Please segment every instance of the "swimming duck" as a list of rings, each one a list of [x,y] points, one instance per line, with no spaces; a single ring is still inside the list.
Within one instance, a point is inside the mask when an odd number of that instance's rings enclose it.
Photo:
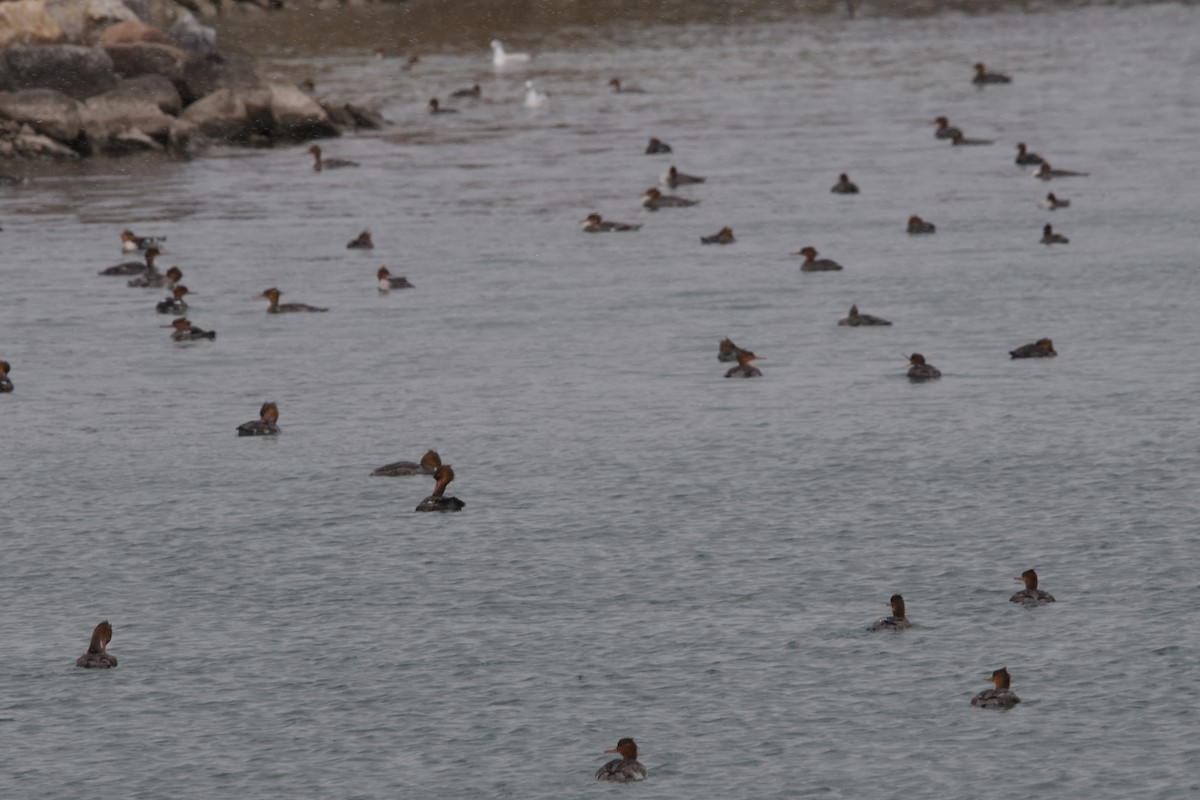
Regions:
[[[1025,345],[1009,352],[1012,359],[1053,357],[1057,355],[1053,347],[1052,340],[1048,338],[1043,338],[1034,343]]]
[[[277,406],[274,402],[266,402],[260,407],[260,419],[249,421],[237,427],[238,436],[255,436],[276,435],[281,431],[277,425],[279,414]]]
[[[691,200],[672,195],[662,195],[660,191],[656,188],[649,188],[643,196],[642,204],[647,210],[654,211],[660,208],[675,207],[687,207],[697,205],[699,201]]]
[[[897,594],[890,597],[889,604],[892,614],[877,621],[870,626],[869,630],[903,630],[911,627],[911,623],[906,618],[905,604],[901,595]]]
[[[719,343],[718,362],[731,362],[736,361],[739,355],[745,351],[738,347],[729,339],[725,338]]]
[[[456,90],[449,95],[453,98],[481,98],[481,88],[479,84],[475,84],[470,88],[464,88]]]
[[[706,181],[706,177],[694,176],[678,172],[673,164],[660,178],[660,182],[671,188],[675,188],[680,185],[702,183]]]
[[[817,259],[817,251],[812,246],[806,246],[796,253],[796,255],[802,255],[806,258],[800,267],[800,271],[830,271],[841,270],[842,266],[833,260],[827,259]]]
[[[177,282],[182,279],[183,275],[179,267],[173,266],[164,274],[159,273],[155,270],[144,274],[127,282],[128,286],[134,288],[163,288],[174,289]]]
[[[990,678],[984,679],[993,683],[995,688],[983,691],[974,696],[970,705],[986,708],[1009,709],[1021,701],[1010,689],[1011,678],[1005,667],[993,672]]]
[[[502,43],[498,40],[492,40],[490,44],[493,54],[493,64],[496,68],[514,64],[525,63],[531,61],[531,54],[522,52],[512,53],[507,53],[504,49]]]
[[[918,353],[914,353],[908,358],[910,365],[907,374],[908,378],[914,381],[920,381],[940,378],[942,372],[932,365],[927,363],[924,356]]]
[[[112,637],[112,628],[109,622],[105,620],[95,626],[87,652],[79,657],[75,663],[76,667],[89,668],[111,668],[116,667],[118,663],[116,657],[106,652],[106,648]]]
[[[1049,245],[1059,243],[1065,244],[1069,243],[1069,239],[1062,235],[1054,232],[1051,224],[1047,223],[1043,229],[1043,236],[1039,243]]]
[[[444,464],[437,467],[433,473],[435,480],[435,487],[431,495],[422,500],[415,510],[419,512],[452,512],[461,510],[466,504],[456,497],[445,497],[444,492],[449,483],[454,480],[455,475],[451,467]]]
[[[377,272],[378,288],[381,291],[387,291],[393,289],[401,289],[414,288],[412,284],[408,281],[406,277],[391,277],[389,270],[385,267],[381,266]]]
[[[591,213],[582,223],[582,227],[583,231],[591,233],[602,232],[612,232],[635,231],[640,229],[643,225],[618,222],[606,221],[602,219],[601,215],[597,213]]]
[[[428,450],[418,462],[401,461],[388,464],[375,469],[371,474],[375,476],[399,476],[422,475],[433,475],[441,464],[440,454],[433,450]]]
[[[839,174],[839,180],[831,189],[831,193],[846,194],[854,194],[859,192],[858,186],[851,181],[846,173]]]
[[[619,78],[614,76],[608,83],[614,93],[639,94],[645,93],[643,89],[635,86],[623,86]]]
[[[935,130],[935,137],[939,139],[951,139],[956,133],[961,135],[962,131],[958,128],[950,125],[947,117],[943,116],[939,116],[932,123],[938,126]]]
[[[654,154],[671,153],[672,149],[670,145],[656,138],[650,138],[645,154]]]
[[[625,737],[619,740],[616,746],[604,753],[617,753],[620,757],[612,760],[603,765],[596,773],[596,779],[604,781],[627,782],[644,780],[648,774],[646,768],[637,760],[638,749],[636,744],[632,738]]]
[[[1017,150],[1018,152],[1014,162],[1019,165],[1041,165],[1045,160],[1037,154],[1027,151],[1025,143],[1017,143]]]
[[[763,357],[756,356],[753,352],[744,350],[739,350],[735,357],[738,365],[728,370],[725,374],[724,378],[746,378],[761,377],[762,373],[758,368],[751,366],[749,362],[753,360],[759,360]]]
[[[1013,594],[1010,598],[1010,602],[1030,606],[1056,602],[1053,596],[1043,590],[1038,589],[1038,575],[1032,568],[1023,572],[1021,576],[1017,576],[1013,579],[1024,583],[1025,588]]]
[[[838,321],[838,326],[849,326],[853,327],[864,326],[880,326],[893,325],[890,321],[882,318],[867,314],[861,314],[856,305],[851,305],[848,316]]]
[[[347,249],[373,249],[373,244],[369,230],[363,230],[358,236],[348,242],[346,246]]]
[[[174,328],[171,337],[174,341],[187,341],[201,339],[206,339],[215,340],[216,336],[216,331],[206,331],[192,325],[186,317],[179,317],[173,321],[171,325],[162,327]]]
[[[925,221],[917,215],[914,215],[909,218],[907,225],[907,233],[912,234],[931,234],[936,232],[936,226],[932,223]]]
[[[535,88],[532,80],[527,80],[525,83],[526,94],[524,100],[524,107],[531,109],[535,109],[540,108],[546,105],[549,99],[547,94]]]
[[[976,63],[974,66],[975,74],[971,82],[978,85],[990,84],[1007,83],[1011,82],[1011,77],[998,73],[991,73],[987,72],[984,63]]]
[[[359,167],[358,163],[350,160],[342,159],[322,159],[322,149],[315,144],[310,147],[308,151],[313,157],[313,170],[318,172],[324,169],[330,169],[352,167]]]
[[[1053,210],[1070,206],[1070,199],[1058,199],[1052,191],[1042,200],[1038,202],[1038,207],[1047,210]]]
[[[989,140],[970,138],[965,137],[961,132],[956,132],[950,137],[952,146],[962,146],[989,145],[993,144],[995,140]]]
[[[124,262],[99,271],[99,275],[133,275],[146,273],[157,274],[154,262],[159,253],[158,248],[150,247],[144,253],[145,262]]]
[[[274,287],[263,291],[261,295],[258,296],[254,299],[267,299],[270,304],[267,310],[268,313],[311,312],[326,312],[329,308],[311,306],[306,304],[297,303],[279,304],[279,298],[282,294],[281,291]]]
[[[702,244],[728,244],[736,241],[734,237],[732,229],[728,227],[724,227],[716,234],[709,236],[702,236],[701,239]]]
[[[8,361],[0,360],[0,393],[8,393],[13,392],[14,386],[8,374],[12,368]]]
[[[183,298],[191,292],[185,285],[178,285],[173,288],[171,296],[169,296],[156,305],[156,312],[163,314],[171,314],[180,315],[185,314],[188,309],[188,305]]]
[[[1035,178],[1043,180],[1050,180],[1056,177],[1089,176],[1089,173],[1054,169],[1048,162],[1043,161],[1037,171],[1033,173]]]
[[[438,99],[435,97],[430,99],[428,106],[429,113],[433,115],[458,113],[458,110],[453,108],[444,108],[440,106]]]
[[[122,252],[128,253],[140,251],[144,251],[150,248],[154,248],[160,250],[167,237],[163,236],[137,236],[130,230],[127,229],[121,232],[122,248]]]

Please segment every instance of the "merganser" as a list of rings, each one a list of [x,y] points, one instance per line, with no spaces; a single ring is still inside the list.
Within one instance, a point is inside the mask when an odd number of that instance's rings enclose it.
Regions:
[[[614,76],[607,84],[612,87],[613,93],[640,94],[646,93],[640,87],[632,86],[623,86],[619,78]]]
[[[856,305],[851,305],[848,316],[838,321],[838,326],[849,326],[853,327],[864,326],[880,326],[893,325],[890,321],[882,318],[867,314],[861,314]]]
[[[984,679],[993,683],[995,688],[983,691],[974,696],[970,705],[986,708],[1002,709],[1010,709],[1021,701],[1010,689],[1011,678],[1005,667],[993,672],[990,678]]]
[[[582,223],[582,230],[589,233],[604,232],[612,232],[635,231],[640,229],[643,225],[618,222],[606,221],[602,219],[601,215],[597,213],[591,213]]]
[[[961,132],[957,132],[951,136],[951,142],[952,146],[992,145],[995,140],[989,140],[969,138],[965,137]]]
[[[433,115],[458,113],[458,110],[453,108],[444,108],[439,105],[439,100],[435,97],[430,99],[428,106],[429,113]]]
[[[1059,243],[1065,244],[1069,243],[1069,239],[1062,235],[1054,232],[1051,224],[1047,223],[1043,229],[1043,236],[1039,243],[1049,245]]]
[[[796,253],[796,255],[802,255],[806,258],[800,267],[800,271],[832,271],[844,269],[839,263],[829,259],[817,259],[817,251],[812,246],[806,246]]]
[[[359,167],[358,163],[354,161],[343,159],[322,159],[322,149],[315,144],[310,147],[308,151],[313,157],[313,170],[318,172],[324,169],[330,169],[350,167]]]
[[[1086,176],[1090,173],[1055,169],[1047,162],[1043,161],[1038,170],[1033,173],[1034,177],[1043,180],[1050,180],[1056,177]]]
[[[1052,191],[1042,200],[1038,202],[1038,207],[1047,210],[1053,210],[1070,206],[1070,199],[1058,199]]]
[[[734,237],[732,229],[728,227],[724,227],[716,234],[709,236],[702,236],[701,239],[702,244],[728,244],[736,241]]]
[[[387,291],[393,289],[406,289],[415,287],[404,277],[391,277],[389,270],[385,267],[381,266],[377,272],[378,288],[381,291]]]
[[[183,275],[181,271],[177,266],[172,266],[165,275],[155,271],[144,274],[127,282],[128,286],[134,288],[164,288],[173,289],[178,281],[182,279]]]
[[[846,194],[852,194],[859,193],[858,187],[848,177],[846,173],[839,174],[839,181],[831,189],[831,193]]]
[[[914,381],[920,381],[940,378],[942,372],[932,365],[927,363],[924,356],[918,353],[914,353],[908,358],[910,365],[907,374],[908,378]]]
[[[496,67],[503,67],[511,64],[526,63],[531,61],[532,56],[528,53],[521,52],[513,53],[507,53],[504,49],[502,43],[498,40],[492,40],[490,44],[493,54],[493,65]]]
[[[97,274],[104,275],[130,275],[146,273],[157,274],[154,262],[159,253],[158,248],[150,247],[144,253],[145,262],[124,262],[102,270]]]
[[[725,338],[719,343],[718,362],[731,362],[736,361],[739,355],[745,351],[738,347],[729,339]]]
[[[762,373],[758,368],[750,365],[749,361],[763,359],[763,357],[756,356],[752,351],[740,350],[735,356],[738,366],[729,369],[725,374],[724,378],[746,378],[761,377]]]
[[[261,295],[258,296],[254,299],[267,299],[270,304],[267,310],[268,313],[311,312],[326,312],[329,308],[311,306],[306,304],[298,303],[279,304],[279,298],[282,294],[281,291],[274,287],[263,291]]]
[[[250,421],[238,426],[237,430],[238,436],[255,436],[276,435],[281,431],[277,425],[279,414],[277,406],[274,402],[266,402],[261,406],[259,419]]]
[[[662,195],[660,191],[656,188],[649,188],[643,196],[642,204],[647,210],[654,211],[660,208],[673,207],[687,207],[697,205],[699,201],[691,200],[672,195]]]
[[[128,253],[131,252],[144,251],[150,248],[161,249],[162,244],[165,242],[167,237],[163,236],[137,236],[130,230],[126,229],[121,233],[122,247],[122,252]]]
[[[673,164],[660,178],[660,182],[671,188],[675,188],[680,185],[702,183],[706,181],[705,177],[690,175],[678,172]]]
[[[1023,572],[1021,576],[1017,576],[1013,579],[1024,583],[1025,588],[1013,594],[1010,598],[1010,602],[1031,606],[1056,602],[1053,596],[1043,590],[1038,589],[1038,575],[1032,568]]]
[[[1057,355],[1053,347],[1052,340],[1048,338],[1043,338],[1034,343],[1025,345],[1009,352],[1012,359],[1053,357]]]
[[[936,232],[936,226],[932,223],[925,221],[917,215],[914,215],[909,218],[907,225],[907,233],[912,234],[931,234]]]
[[[179,317],[173,321],[171,325],[162,327],[169,327],[174,329],[170,337],[175,341],[187,341],[201,339],[206,339],[215,340],[216,336],[216,331],[206,331],[192,325],[186,317]]]
[[[399,476],[422,475],[433,475],[441,464],[440,454],[433,450],[428,450],[422,457],[420,462],[399,461],[388,464],[375,469],[371,474],[375,476]]]
[[[526,108],[535,109],[545,106],[549,98],[547,94],[535,88],[532,80],[526,80],[525,85],[526,93],[523,103]]]
[[[612,760],[603,765],[596,773],[596,779],[603,781],[628,782],[644,780],[648,774],[646,768],[637,760],[638,749],[636,744],[632,738],[625,737],[619,740],[616,747],[605,751],[605,753],[617,753],[620,757]]]
[[[1025,143],[1017,143],[1017,150],[1018,152],[1014,162],[1019,165],[1041,165],[1045,160],[1037,154],[1027,151]]]
[[[94,627],[92,635],[87,652],[79,657],[75,663],[76,667],[87,668],[112,668],[117,666],[118,662],[116,657],[106,652],[106,648],[112,637],[112,627],[106,619]]]
[[[402,71],[411,71],[416,65],[420,63],[420,57],[414,54],[409,56],[402,68]]]
[[[466,504],[456,497],[445,497],[444,492],[449,483],[454,480],[455,475],[451,467],[444,464],[437,467],[433,474],[435,479],[435,487],[431,495],[425,498],[414,510],[420,512],[452,512],[461,510]]]
[[[671,153],[672,149],[670,145],[656,138],[650,138],[645,154],[654,154]]]
[[[933,122],[937,127],[935,131],[935,138],[942,139],[951,139],[955,133],[962,134],[960,129],[950,125],[947,117],[943,116],[939,116]]]
[[[163,314],[169,314],[181,315],[186,313],[188,309],[188,305],[183,298],[191,292],[185,285],[178,285],[173,288],[172,295],[159,302],[156,306],[156,312]]]
[[[987,72],[984,63],[977,63],[974,65],[975,75],[971,82],[978,85],[988,84],[1007,83],[1011,82],[1011,77],[998,73],[991,73]]]
[[[905,603],[901,595],[897,594],[890,597],[889,604],[892,614],[877,621],[870,626],[869,630],[901,630],[911,628],[911,623],[906,619]]]
[[[346,246],[347,249],[373,249],[373,244],[369,230],[363,230],[358,236],[348,242]]]
[[[470,88],[464,88],[456,90],[449,95],[453,98],[481,98],[481,88],[479,84],[475,84]]]
[[[6,360],[0,360],[0,393],[8,393],[13,392],[14,386],[8,375],[11,369],[11,365]]]

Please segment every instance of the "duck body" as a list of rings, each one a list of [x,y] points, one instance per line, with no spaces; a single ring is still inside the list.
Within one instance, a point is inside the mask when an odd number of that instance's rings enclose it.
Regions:
[[[428,111],[431,115],[448,114],[458,113],[458,109],[442,107],[439,103],[437,97],[430,99],[427,107]]]
[[[116,657],[106,652],[106,648],[112,637],[112,628],[106,619],[100,623],[94,628],[91,640],[87,652],[79,657],[75,663],[76,667],[85,668],[115,668],[118,663]]]
[[[188,305],[183,298],[190,292],[186,286],[178,285],[172,291],[172,295],[159,302],[156,306],[156,311],[161,314],[167,314],[182,315],[186,313],[188,309]]]
[[[470,88],[459,89],[451,93],[452,98],[481,98],[481,88],[479,84],[475,84]]]
[[[678,171],[673,164],[660,178],[660,182],[670,188],[675,188],[680,185],[704,183],[706,179],[705,177],[689,175]]]
[[[644,154],[658,154],[671,153],[672,149],[670,145],[656,138],[650,138]]]
[[[435,450],[428,450],[419,462],[403,461],[390,463],[373,470],[372,476],[389,476],[434,475],[441,464],[441,458]]]
[[[346,246],[347,249],[373,249],[373,242],[369,230],[364,230],[356,237],[348,242]]]
[[[616,747],[604,752],[616,753],[620,756],[603,765],[596,773],[596,780],[602,781],[629,782],[644,780],[648,774],[647,770],[637,759],[637,746],[631,738],[626,737],[621,739]]]
[[[174,341],[188,341],[202,339],[216,340],[216,331],[207,331],[191,325],[190,321],[185,318],[180,318],[175,320],[171,326],[173,330],[171,337]]]
[[[995,142],[992,140],[978,139],[965,137],[961,132],[957,132],[950,137],[952,146],[973,146],[990,145]]]
[[[935,138],[942,139],[951,139],[955,134],[962,135],[962,131],[958,128],[950,125],[948,118],[944,117],[935,118],[934,123],[937,126],[934,133]]]
[[[923,355],[918,353],[915,353],[910,356],[910,366],[907,372],[907,377],[913,381],[923,381],[937,379],[942,376],[941,371],[932,365],[927,363]]]
[[[738,355],[744,352],[741,348],[737,347],[730,339],[726,338],[719,343],[718,361],[724,363],[737,361]]]
[[[385,292],[394,289],[404,289],[415,288],[404,276],[392,277],[386,267],[381,267],[377,272],[378,289]]]
[[[238,436],[258,436],[277,435],[280,431],[277,422],[279,414],[277,406],[274,402],[267,402],[260,408],[260,419],[244,423],[237,428]]]
[[[532,80],[527,80],[525,83],[526,94],[523,102],[525,107],[529,109],[537,109],[546,105],[549,99],[547,94],[535,88]]]
[[[1067,170],[1054,169],[1048,162],[1043,161],[1038,170],[1034,172],[1034,177],[1041,180],[1050,180],[1054,178],[1067,177],[1088,176],[1090,173]]]
[[[836,271],[844,269],[841,265],[835,261],[828,259],[817,259],[818,252],[813,247],[803,247],[796,255],[803,255],[805,259],[800,266],[800,270],[805,272],[820,271]]]
[[[971,701],[971,705],[984,708],[1005,710],[1011,708],[1021,701],[1010,688],[1011,679],[1005,667],[993,672],[992,676],[986,680],[993,682],[995,688],[986,690],[975,695]]]
[[[1028,344],[1017,348],[1009,352],[1012,359],[1038,358],[1055,357],[1057,354],[1053,347],[1052,341],[1047,338],[1043,338],[1034,343]]]
[[[591,233],[638,231],[643,225],[610,221],[606,221],[597,213],[591,213],[582,223],[582,228],[584,232]]]
[[[731,228],[726,227],[722,229],[716,234],[709,236],[701,236],[701,244],[719,244],[723,245],[732,243],[736,241]]]
[[[122,252],[129,253],[143,251],[152,248],[160,250],[165,242],[167,237],[163,236],[137,236],[131,231],[127,229],[121,233],[122,247]]]
[[[1043,236],[1039,242],[1046,245],[1057,244],[1068,244],[1070,240],[1066,237],[1060,234],[1054,232],[1051,224],[1046,224],[1043,229]]]
[[[661,208],[671,208],[688,207],[697,205],[699,201],[691,200],[672,195],[662,195],[660,191],[656,188],[652,188],[647,190],[643,197],[642,204],[647,210],[655,211]]]
[[[1047,210],[1055,210],[1059,208],[1065,208],[1070,206],[1070,199],[1058,199],[1052,191],[1042,200],[1038,202],[1038,207]]]
[[[925,221],[918,216],[914,215],[908,220],[907,227],[907,234],[932,234],[936,232],[936,226],[932,223]]]
[[[490,46],[493,52],[493,66],[500,67],[531,62],[531,54],[522,52],[510,53],[506,52],[502,44],[499,40],[492,40]]]
[[[987,72],[985,65],[981,63],[974,64],[975,74],[971,82],[977,85],[998,84],[1011,83],[1011,77],[998,73],[993,73]]]
[[[839,177],[839,181],[829,190],[833,193],[842,194],[855,194],[859,193],[859,189],[856,184],[850,181],[847,174],[842,173]]]
[[[1036,571],[1030,569],[1014,579],[1024,583],[1024,588],[1010,596],[1010,602],[1028,606],[1033,606],[1056,602],[1052,595],[1038,588],[1038,577]]]
[[[99,271],[100,275],[112,276],[117,275],[128,275],[157,274],[154,261],[159,254],[158,249],[151,247],[144,252],[144,262],[129,261],[118,264]]]
[[[892,595],[889,601],[889,605],[892,612],[890,616],[882,618],[871,625],[869,630],[904,630],[912,627],[906,616],[905,604],[901,595]]]
[[[8,374],[11,369],[11,366],[8,361],[0,360],[0,393],[10,393],[14,391],[14,386]]]
[[[311,145],[308,151],[313,158],[313,170],[319,172],[328,169],[359,167],[359,163],[351,160],[334,158],[328,159],[323,158],[322,151],[320,147],[316,145]]]
[[[838,326],[849,326],[853,327],[864,326],[889,326],[893,324],[889,321],[879,317],[867,314],[861,314],[855,304],[851,306],[848,316],[838,321]]]
[[[740,349],[736,356],[737,366],[730,369],[725,373],[725,378],[753,378],[762,376],[761,371],[748,362],[762,358],[757,356],[753,352]]]
[[[270,304],[267,309],[267,312],[272,314],[285,313],[308,312],[327,312],[329,308],[321,307],[298,303],[279,304],[279,298],[282,292],[274,287],[263,292],[259,297],[261,299],[267,299]]]
[[[1018,152],[1014,162],[1019,165],[1039,165],[1044,163],[1044,159],[1035,153],[1027,151],[1025,143],[1018,143],[1017,148]]]
[[[435,487],[431,495],[422,500],[414,510],[418,512],[454,512],[459,511],[465,506],[465,502],[455,497],[448,497],[444,495],[446,488],[455,476],[452,468],[446,464],[441,464],[434,470]]]
[[[172,267],[164,274],[158,273],[157,270],[148,271],[140,276],[127,281],[127,285],[131,288],[166,288],[173,291],[176,284],[183,276],[182,271],[177,267]]]

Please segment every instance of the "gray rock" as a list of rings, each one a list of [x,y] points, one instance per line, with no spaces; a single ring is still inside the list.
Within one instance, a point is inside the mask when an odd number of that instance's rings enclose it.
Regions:
[[[186,62],[182,80],[176,83],[185,105],[189,105],[221,88],[234,88],[263,87],[262,81],[257,72],[248,64],[236,59],[228,59],[215,53],[203,57],[193,56]]]
[[[28,125],[38,133],[77,148],[86,148],[86,144],[81,135],[82,127],[78,102],[61,92],[49,89],[27,89],[0,96],[0,117]]]
[[[234,143],[250,143],[262,137],[270,137],[274,126],[271,111],[271,91],[262,86],[252,89],[221,88],[187,107],[179,119],[192,126],[194,131],[211,140]]]
[[[176,44],[185,51],[196,55],[205,56],[216,52],[216,33],[213,28],[200,24],[190,11],[180,8],[174,22],[167,32]]]
[[[75,45],[46,45],[37,47],[9,47],[5,53],[12,83],[19,89],[50,89],[59,91],[77,99],[84,99],[115,88],[116,80],[111,59],[104,51]]]
[[[79,153],[47,136],[37,133],[28,126],[25,126],[12,142],[14,151],[19,155],[30,157],[47,157],[65,159],[79,159]]]
[[[272,138],[288,141],[302,141],[314,138],[338,136],[340,132],[320,104],[294,84],[284,79],[272,79],[267,81],[267,87],[271,94],[271,112],[273,123]]]
[[[81,109],[81,120],[89,140],[94,148],[112,154],[120,154],[143,149],[162,149],[162,144],[168,142],[174,118],[164,113],[156,103],[146,97],[144,93],[126,88],[88,99]],[[146,140],[154,141],[154,145],[149,147],[145,145]]]
[[[148,74],[119,81],[117,89],[105,94],[112,95],[119,93],[131,98],[148,100],[156,105],[163,113],[176,116],[181,112],[182,108],[181,98],[173,82],[165,76]]]
[[[142,75],[162,75],[177,83],[183,82],[188,56],[184,51],[171,45],[146,42],[140,43],[118,44],[105,47],[104,51],[110,58],[115,73],[121,77],[130,78]]]

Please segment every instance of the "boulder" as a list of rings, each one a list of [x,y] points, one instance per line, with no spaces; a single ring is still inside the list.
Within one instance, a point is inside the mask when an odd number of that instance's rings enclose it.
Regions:
[[[12,147],[16,154],[28,157],[46,157],[66,159],[79,159],[79,153],[47,136],[37,133],[28,126],[24,126],[22,130],[12,141]]]
[[[273,123],[272,136],[277,139],[295,141],[302,141],[314,138],[339,136],[340,132],[321,105],[291,82],[280,78],[273,78],[266,82],[271,97],[270,104]]]
[[[179,8],[174,21],[168,29],[168,33],[175,44],[186,51],[195,55],[206,56],[216,52],[216,33],[213,28],[200,24],[191,13],[183,8]]]
[[[64,39],[64,32],[56,19],[47,12],[43,0],[13,0],[9,2],[0,2],[0,48],[6,48],[15,44],[44,44],[60,42]]]
[[[58,91],[47,89],[28,89],[0,96],[0,117],[28,125],[37,133],[79,148],[82,143],[81,131],[82,127],[78,103],[72,98]]]
[[[119,0],[42,0],[48,14],[54,18],[64,33],[63,41],[78,44],[92,42],[108,26],[122,21],[135,19],[136,15]]]
[[[135,18],[112,25],[104,30],[95,43],[104,48],[116,45],[125,45],[143,43],[152,43],[168,45],[173,43],[166,33],[143,23]]]
[[[184,104],[188,105],[222,88],[244,89],[262,86],[262,81],[257,72],[248,64],[236,59],[228,59],[214,53],[207,56],[189,58],[185,65],[183,77],[177,84]]]
[[[369,109],[349,103],[342,104],[322,102],[321,107],[328,115],[333,123],[339,127],[346,128],[378,129],[387,124],[386,120],[378,113]]]
[[[182,111],[182,105],[181,98],[172,81],[162,75],[144,75],[133,78],[120,80],[116,89],[106,94],[111,95],[119,92],[133,98],[148,100],[156,105],[165,114],[176,116]]]
[[[108,153],[119,154],[137,150],[148,149],[145,145],[146,140],[152,140],[158,149],[168,140],[174,118],[164,113],[157,104],[141,93],[124,88],[119,89],[88,99],[80,109],[81,122],[93,147]]]
[[[252,89],[221,88],[187,107],[179,118],[196,132],[209,139],[234,143],[248,143],[260,137],[270,137],[273,127],[271,112],[271,93],[265,86]]]
[[[175,82],[183,82],[189,57],[184,51],[169,44],[146,42],[106,45],[104,51],[110,59],[113,65],[114,72],[122,77],[129,78],[147,74],[164,76]]]
[[[116,82],[111,59],[104,51],[75,45],[47,45],[36,47],[11,47],[5,53],[12,83],[19,89],[50,89],[62,92],[76,99],[84,99],[115,88]]]

